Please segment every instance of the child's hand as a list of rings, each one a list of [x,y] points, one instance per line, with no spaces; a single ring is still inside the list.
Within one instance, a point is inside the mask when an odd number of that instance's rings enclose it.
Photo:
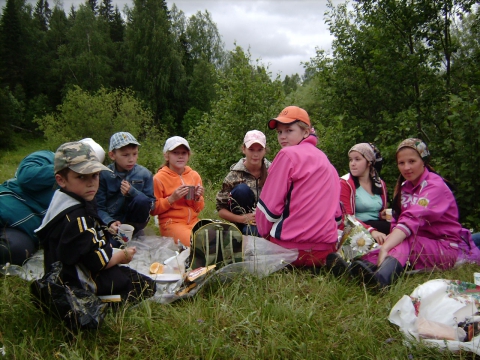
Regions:
[[[118,228],[121,223],[120,221],[115,221],[111,223],[108,229],[108,231],[112,234],[117,234],[118,232]]]
[[[134,247],[129,247],[127,248],[119,249],[119,251],[114,252],[107,265],[106,268],[107,269],[119,264],[127,264],[132,260],[134,255],[136,252],[136,248]]]
[[[126,196],[128,193],[130,189],[130,185],[131,186],[129,182],[125,180],[122,180],[120,190],[122,194],[122,195]]]
[[[136,247],[129,247],[123,249],[123,255],[124,255],[120,263],[124,264],[128,264],[133,258],[133,257],[136,252]]]
[[[195,195],[196,193],[196,198],[200,198],[204,193],[204,189],[201,185],[197,185],[196,188]]]
[[[386,220],[386,211],[385,209],[381,211],[380,214],[380,219],[385,220]]]
[[[251,212],[253,213],[249,213],[243,214],[244,222],[244,224],[251,225],[256,225],[255,214],[255,212]]]
[[[168,198],[169,203],[172,204],[178,200],[186,196],[189,190],[189,187],[186,185],[182,185],[178,187]]]

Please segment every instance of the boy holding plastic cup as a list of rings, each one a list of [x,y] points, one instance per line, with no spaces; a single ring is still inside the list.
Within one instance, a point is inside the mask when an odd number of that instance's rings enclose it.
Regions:
[[[127,267],[120,267],[115,265],[129,263],[136,252],[135,246],[113,253],[109,239],[109,234],[103,231],[103,224],[96,211],[95,196],[99,186],[100,171],[111,171],[101,163],[92,148],[87,144],[80,142],[72,142],[61,145],[55,153],[54,165],[55,179],[60,188],[54,195],[41,225],[36,232],[44,247],[44,267],[45,273],[49,272],[52,264],[58,261],[62,262],[62,270],[60,274],[63,283],[72,286],[89,290],[98,295],[120,295],[125,300],[139,300],[141,296],[148,297],[153,295],[155,291],[155,283],[148,278]]]

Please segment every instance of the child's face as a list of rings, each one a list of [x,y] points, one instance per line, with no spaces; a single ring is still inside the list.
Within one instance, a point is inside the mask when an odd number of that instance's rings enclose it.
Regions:
[[[137,162],[138,156],[138,145],[128,145],[118,149],[109,152],[109,156],[115,163],[117,171],[123,172],[132,170]]]
[[[358,177],[368,176],[368,175],[370,171],[370,165],[364,156],[360,153],[356,151],[351,151],[348,156],[349,156],[349,168],[352,175]]]
[[[309,135],[309,131],[303,129],[296,123],[291,124],[287,124],[277,123],[276,132],[277,130],[277,137],[278,141],[282,148],[289,146],[293,146],[298,144]]]
[[[265,155],[266,151],[266,149],[261,145],[257,143],[255,143],[250,146],[250,148],[243,147],[243,153],[244,153],[246,157],[246,161],[247,165],[260,166],[262,165],[262,161]]]
[[[189,159],[189,153],[188,149],[183,145],[176,147],[175,149],[164,154],[166,160],[169,164],[169,168],[179,174],[183,173]]]
[[[94,173],[90,174],[81,174],[74,171],[70,170],[65,177],[59,174],[54,175],[59,186],[65,190],[73,193],[83,198],[84,200],[89,201],[93,200],[95,196],[99,186],[99,172]]]

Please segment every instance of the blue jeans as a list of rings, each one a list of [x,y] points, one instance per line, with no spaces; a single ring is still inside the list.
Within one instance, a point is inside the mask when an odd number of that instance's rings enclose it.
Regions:
[[[230,211],[236,215],[240,215],[252,212],[255,207],[256,203],[255,195],[248,185],[241,183],[234,187],[230,193],[231,200],[230,201]],[[244,235],[248,235],[259,236],[256,225],[251,225],[240,223],[235,223],[236,226],[241,230]]]
[[[12,264],[21,266],[37,249],[32,238],[22,231],[12,228],[6,228],[0,230],[0,265],[6,264],[8,262]]]
[[[480,232],[478,233],[476,233],[472,234],[472,239],[475,244],[479,249],[480,247]]]

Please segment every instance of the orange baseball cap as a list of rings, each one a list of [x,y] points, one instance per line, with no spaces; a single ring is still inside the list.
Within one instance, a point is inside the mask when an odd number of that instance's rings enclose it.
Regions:
[[[308,113],[303,109],[299,107],[295,106],[288,106],[280,112],[280,114],[275,118],[269,120],[268,125],[269,129],[275,129],[277,125],[277,121],[284,124],[288,124],[292,123],[296,121],[301,121],[310,126],[311,125]]]

